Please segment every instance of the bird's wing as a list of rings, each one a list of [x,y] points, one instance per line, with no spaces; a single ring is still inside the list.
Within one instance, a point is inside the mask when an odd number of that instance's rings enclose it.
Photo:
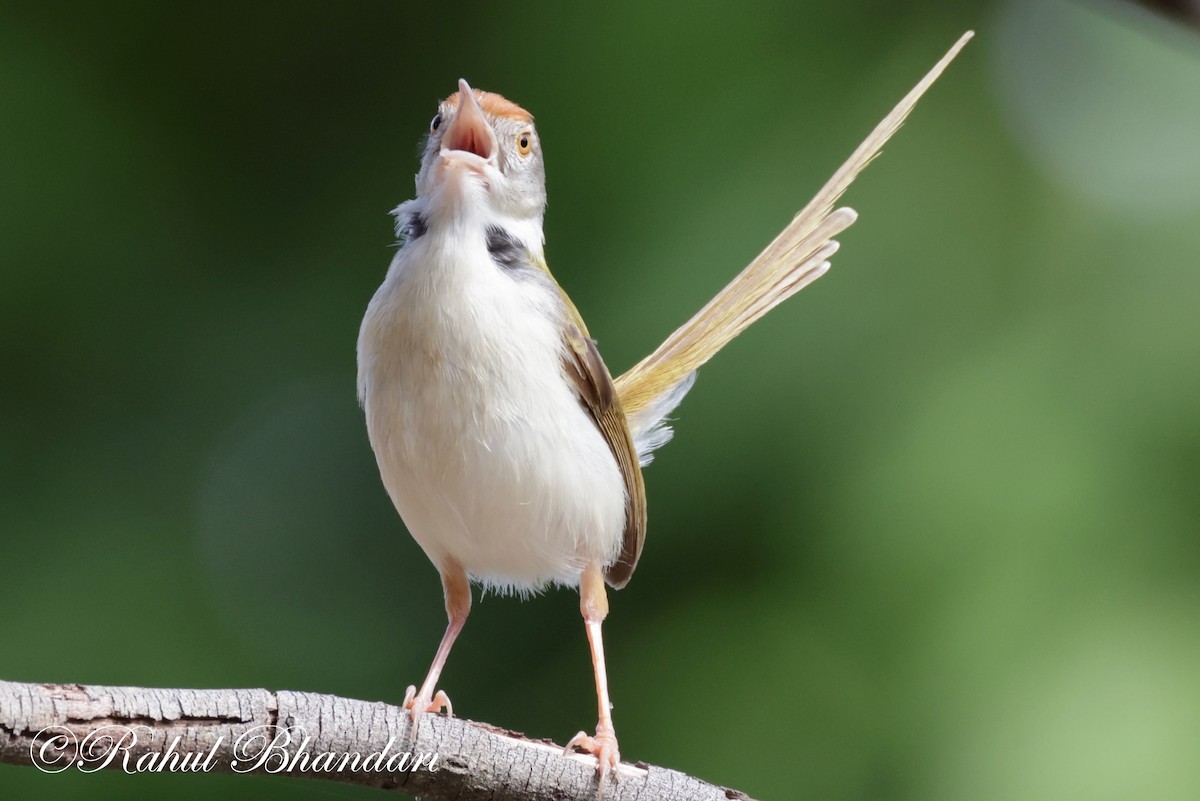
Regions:
[[[637,564],[645,539],[647,515],[644,485],[638,458],[623,408],[610,374],[576,309],[563,293],[567,312],[563,322],[563,335],[565,347],[564,371],[577,391],[581,403],[591,416],[609,447],[621,471],[626,491],[626,518],[621,551],[617,561],[606,568],[605,578],[609,585],[618,589],[627,584]]]

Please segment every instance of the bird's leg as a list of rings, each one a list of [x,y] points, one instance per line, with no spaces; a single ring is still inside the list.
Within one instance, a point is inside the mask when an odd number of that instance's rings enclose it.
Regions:
[[[598,760],[599,786],[603,788],[608,771],[616,768],[620,761],[617,741],[611,715],[611,704],[609,698],[601,626],[608,612],[608,604],[602,571],[598,565],[592,563],[583,572],[580,585],[581,607],[592,656],[597,693],[599,715],[595,736],[590,736],[581,731],[567,743],[566,750],[576,747],[595,755]]]
[[[450,562],[440,568],[443,585],[448,624],[426,677],[419,691],[412,685],[407,688],[403,706],[410,710],[412,719],[411,736],[415,740],[419,718],[424,712],[445,710],[449,715],[453,715],[452,705],[447,695],[440,690],[435,691],[438,679],[455,640],[462,629],[469,614],[471,603],[471,593],[468,578],[464,569],[455,562]]]

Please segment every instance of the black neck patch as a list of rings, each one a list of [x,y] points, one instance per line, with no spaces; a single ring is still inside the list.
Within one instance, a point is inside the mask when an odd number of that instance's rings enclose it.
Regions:
[[[405,228],[406,241],[412,241],[424,235],[428,229],[427,223],[424,217],[418,213],[415,212],[409,215]]]
[[[489,226],[486,231],[486,245],[489,253],[496,264],[507,270],[515,270],[528,264],[524,246],[506,230],[498,226]]]

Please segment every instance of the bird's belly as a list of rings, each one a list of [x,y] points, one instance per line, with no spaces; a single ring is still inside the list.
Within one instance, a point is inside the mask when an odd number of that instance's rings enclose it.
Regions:
[[[496,590],[534,592],[551,583],[575,585],[586,563],[610,564],[619,553],[624,526],[625,488],[609,446],[563,376],[557,329],[540,318],[501,314],[482,316],[476,311],[447,325],[447,320],[393,318],[391,334],[418,346],[387,351],[401,356],[372,370],[367,408],[368,428],[386,488],[413,537],[437,566],[450,559],[462,565],[473,578]]]

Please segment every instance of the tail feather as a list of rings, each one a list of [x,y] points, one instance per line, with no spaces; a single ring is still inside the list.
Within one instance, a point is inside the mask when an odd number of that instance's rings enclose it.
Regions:
[[[851,208],[833,206],[855,178],[878,154],[921,97],[974,34],[968,31],[894,108],[792,221],[753,261],[692,318],[668,337],[656,350],[614,381],[643,464],[650,462],[650,452],[671,438],[665,419],[690,388],[696,370],[751,324],[825,273],[839,244],[833,239],[858,218]]]

